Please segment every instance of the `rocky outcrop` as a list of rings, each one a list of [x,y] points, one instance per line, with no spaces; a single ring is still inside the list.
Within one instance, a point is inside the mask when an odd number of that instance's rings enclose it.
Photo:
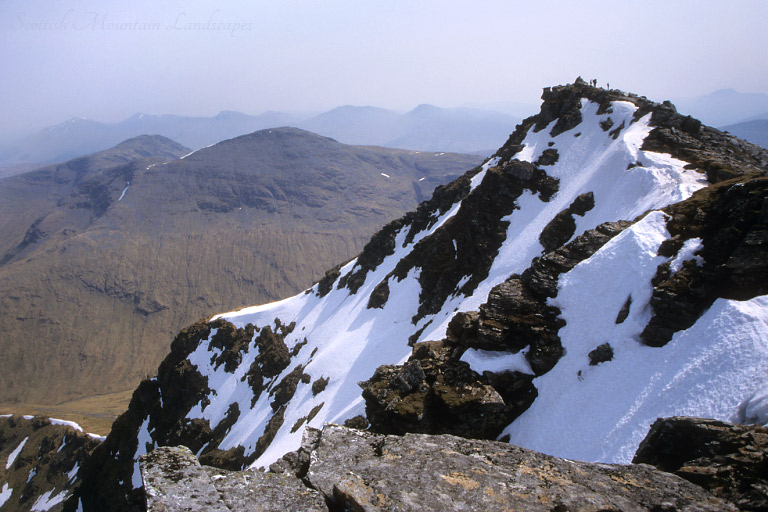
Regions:
[[[746,177],[720,183],[697,192],[690,199],[663,209],[670,217],[666,225],[672,237],[659,248],[660,255],[669,257],[677,255],[687,241],[698,242],[699,247],[679,269],[671,269],[668,263],[659,267],[653,282],[654,289],[651,301],[653,316],[641,336],[645,343],[652,346],[661,346],[667,343],[676,331],[689,328],[717,298],[744,300],[768,293],[768,177]],[[703,260],[698,263],[693,259],[694,255]]]
[[[212,511],[218,512],[254,510],[263,511],[308,510],[327,510],[318,492],[308,489],[297,479],[290,475],[267,474],[256,471],[232,472],[209,466],[202,466],[190,449],[184,446],[158,448],[140,458],[141,475],[145,492],[145,509],[149,512],[169,512],[179,510],[194,512]]]
[[[768,511],[768,428],[758,426],[738,425],[709,419],[678,417],[658,419],[652,426],[648,434],[641,444],[632,463],[650,464],[664,471],[671,472],[706,489],[716,496],[734,503],[742,510],[757,511]]]
[[[691,167],[705,172],[710,183],[716,183],[747,174],[756,173],[765,174],[765,170],[768,166],[768,151],[761,147],[735,137],[727,133],[704,125],[696,119],[679,114],[671,103],[666,103],[653,111],[651,122],[655,128],[645,140],[642,149],[670,154],[678,159],[688,162]]]
[[[456,348],[439,341],[418,343],[414,348],[412,357],[402,366],[381,366],[368,381],[360,383],[366,403],[366,414],[373,431],[400,434],[415,432],[436,434],[449,433],[470,438],[494,439],[506,425],[528,406],[535,395],[520,393],[507,403],[502,395],[484,378],[471,370],[468,364],[458,360]],[[530,391],[531,377],[521,376],[517,385]]]
[[[402,436],[386,436],[327,424],[322,430],[307,429],[301,448],[271,466],[270,472],[249,471],[233,473],[201,467],[187,449],[162,448],[142,459],[142,472],[147,492],[147,511],[152,512],[171,510],[287,510],[422,511],[426,505],[430,510],[453,511],[484,510],[489,512],[515,510],[546,511],[716,511],[737,510],[733,505],[712,495],[702,488],[672,474],[659,471],[648,465],[610,465],[564,460],[499,442],[471,440],[456,437],[409,434]]]
[[[169,512],[183,510],[190,512],[217,512],[240,511],[280,512],[293,510],[310,511],[328,511],[324,499],[318,491],[308,488],[298,479],[293,476],[255,471],[231,472],[207,466],[202,466],[189,449],[182,447],[162,447],[141,458],[141,470],[146,496],[146,509],[150,512]]]

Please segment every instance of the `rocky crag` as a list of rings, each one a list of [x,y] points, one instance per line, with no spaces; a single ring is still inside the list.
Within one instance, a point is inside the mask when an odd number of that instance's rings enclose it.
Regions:
[[[573,460],[628,463],[652,423],[660,416],[692,414],[759,424],[767,424],[768,304],[768,177],[768,152],[677,113],[672,105],[615,90],[604,90],[580,83],[545,89],[541,113],[523,121],[493,158],[437,191],[415,211],[381,228],[356,259],[329,271],[318,284],[291,299],[221,315],[180,332],[155,378],[142,382],[128,410],[80,472],[87,485],[68,505],[89,510],[141,510],[144,500],[138,458],[159,446],[187,445],[202,463],[229,470],[268,466],[300,446],[303,432],[326,423],[344,423],[382,435],[413,433],[499,440]],[[337,494],[333,483],[325,492],[342,504],[353,488],[375,500],[378,492],[354,483]],[[679,506],[659,496],[645,503],[661,511]]]

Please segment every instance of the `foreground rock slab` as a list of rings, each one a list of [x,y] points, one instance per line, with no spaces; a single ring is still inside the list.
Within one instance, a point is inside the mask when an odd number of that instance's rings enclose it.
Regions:
[[[310,445],[301,449],[311,451],[305,480],[321,491],[338,509],[362,511],[421,511],[425,509],[450,511],[506,511],[510,510],[549,511],[599,510],[603,511],[686,510],[736,510],[732,505],[713,496],[702,488],[673,475],[646,465],[617,465],[586,463],[560,459],[507,444],[492,441],[470,440],[448,435],[407,434],[403,437],[379,435],[327,424],[318,436],[311,433],[307,436]]]
[[[181,447],[162,447],[141,458],[141,469],[146,497],[146,509],[151,512],[167,512],[183,510],[189,512],[224,512],[235,511],[282,512],[290,510],[315,511],[328,511],[321,494],[304,486],[300,480],[292,476],[254,471],[233,472],[201,465],[189,448]]]
[[[465,439],[449,435],[407,434],[403,436],[382,435],[335,425],[327,425],[321,430],[307,429],[302,447],[274,464],[268,473],[252,470],[234,472],[202,466],[187,447],[159,448],[140,459],[148,512],[163,512],[172,510],[199,511],[329,511],[346,510],[361,512],[442,510],[447,511],[643,511],[736,511],[735,505],[710,494],[707,490],[673,474],[664,472],[645,464],[621,465],[589,463],[560,459],[500,442]]]

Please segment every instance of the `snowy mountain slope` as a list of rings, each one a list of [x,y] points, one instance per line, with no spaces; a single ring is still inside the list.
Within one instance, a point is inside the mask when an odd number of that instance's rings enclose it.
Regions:
[[[365,414],[375,430],[459,431],[489,437],[503,434],[515,442],[551,453],[601,461],[624,461],[656,415],[682,412],[731,419],[743,409],[762,422],[768,376],[760,372],[767,355],[765,241],[756,235],[744,249],[744,233],[759,234],[765,215],[751,206],[729,228],[743,234],[712,257],[720,271],[717,277],[698,257],[718,237],[712,233],[731,188],[759,202],[766,192],[765,179],[748,177],[764,171],[768,156],[750,145],[733,150],[730,138],[676,114],[672,107],[615,91],[606,91],[579,84],[545,90],[541,114],[525,120],[493,158],[437,192],[417,210],[379,231],[357,259],[328,272],[323,280],[304,293],[282,301],[227,313],[180,333],[155,380],[145,381],[84,475],[102,489],[81,497],[86,506],[105,506],[105,496],[130,490],[97,477],[97,468],[112,464],[111,474],[128,483],[136,473],[135,458],[159,444],[187,444],[204,462],[225,467],[266,466],[299,445],[303,428],[328,422],[365,424]],[[663,313],[672,309],[659,290],[660,282],[682,297],[694,287],[676,283],[676,275],[719,285],[696,287],[704,296],[683,316],[693,324],[671,325]],[[736,303],[720,281],[730,278],[720,261],[745,261],[757,283]],[[710,194],[691,195],[711,182],[741,174],[741,187],[727,182]],[[742,351],[730,360],[718,356],[729,348],[717,346],[737,333]],[[700,389],[727,380],[714,397],[701,399]],[[591,352],[607,342],[614,360]],[[693,207],[694,213],[687,230],[676,225]],[[703,331],[710,336],[694,350],[690,346]],[[675,204],[684,205],[671,212],[658,211]],[[464,425],[450,425],[449,417],[459,418]]]

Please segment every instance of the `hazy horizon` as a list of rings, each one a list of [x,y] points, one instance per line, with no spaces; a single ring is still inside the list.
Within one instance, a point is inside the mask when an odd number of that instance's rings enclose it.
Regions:
[[[542,87],[572,82],[578,76],[659,100],[698,96],[729,87],[743,93],[768,91],[768,35],[763,27],[768,15],[768,2],[754,0],[731,2],[593,1],[582,3],[555,1],[536,5],[515,1],[489,1],[473,6],[457,1],[392,1],[373,4],[336,0],[320,3],[231,1],[218,3],[168,1],[161,4],[142,0],[126,6],[116,1],[70,0],[49,5],[45,1],[9,1],[0,5],[0,65],[5,72],[0,84],[0,137],[37,130],[77,116],[113,124],[138,113],[212,116],[225,109],[256,115],[270,110],[293,113],[322,112],[341,105],[370,105],[403,112],[425,102],[447,108],[467,106],[485,108],[510,103],[538,104]]]

